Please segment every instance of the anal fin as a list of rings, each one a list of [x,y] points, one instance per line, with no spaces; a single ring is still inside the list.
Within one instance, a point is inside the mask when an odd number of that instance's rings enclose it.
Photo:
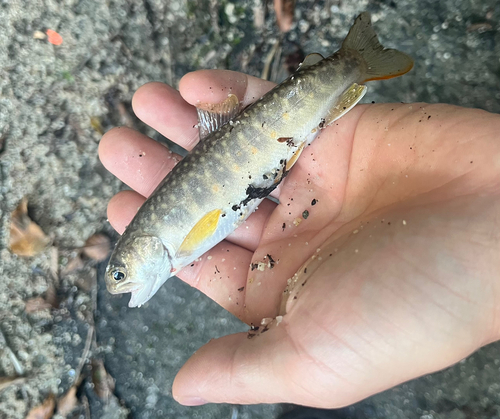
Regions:
[[[202,140],[208,136],[212,132],[217,130],[224,125],[237,116],[239,112],[239,101],[236,95],[230,94],[223,102],[216,104],[198,104],[197,109],[199,124],[199,129],[200,139]]]
[[[306,142],[303,142],[298,148],[290,159],[287,161],[285,169],[287,172],[294,166],[301,154],[306,145]]]
[[[323,126],[327,126],[334,122],[352,109],[363,97],[367,91],[367,87],[364,85],[359,85],[356,83],[354,83],[341,95],[336,105],[332,108],[331,108],[326,117]]]

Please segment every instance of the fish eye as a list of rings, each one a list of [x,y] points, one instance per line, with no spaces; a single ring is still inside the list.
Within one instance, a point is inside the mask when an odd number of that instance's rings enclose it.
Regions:
[[[116,269],[112,271],[111,275],[114,280],[117,281],[117,282],[122,280],[125,279],[126,275],[126,274],[123,270],[119,269]]]

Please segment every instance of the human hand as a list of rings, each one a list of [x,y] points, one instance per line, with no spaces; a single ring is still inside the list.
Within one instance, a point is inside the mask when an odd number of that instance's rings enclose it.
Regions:
[[[306,275],[302,271],[297,299],[290,298],[281,323],[251,340],[239,333],[212,341],[199,350],[178,373],[172,392],[179,403],[193,405],[209,402],[254,403],[289,402],[321,407],[344,406],[407,380],[449,366],[483,345],[500,338],[499,241],[500,144],[496,138],[500,128],[500,117],[485,112],[445,105],[405,104],[360,105],[327,129],[306,149],[278,191],[279,206],[266,199],[248,221],[193,266],[181,270],[179,277],[203,292],[245,322],[258,324],[262,318],[276,316],[287,281],[312,255],[320,256],[311,261]],[[138,89],[132,107],[140,119],[189,150],[198,142],[194,104],[198,102],[219,103],[232,91],[246,106],[271,88],[273,84],[228,71],[200,71],[186,75],[180,82],[180,93],[165,85],[153,82]],[[178,160],[167,148],[128,128],[116,128],[104,135],[99,150],[103,165],[135,190],[118,193],[109,203],[108,218],[120,234],[145,199]],[[278,263],[271,269],[250,271],[250,263],[262,262],[268,253]],[[296,227],[293,222],[307,209],[311,215]],[[220,272],[214,281],[215,264]]]

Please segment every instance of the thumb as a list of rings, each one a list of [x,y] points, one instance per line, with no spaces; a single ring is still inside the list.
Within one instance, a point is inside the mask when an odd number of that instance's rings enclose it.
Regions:
[[[303,368],[299,368],[300,349],[296,348],[287,334],[285,320],[280,324],[261,334],[249,339],[246,333],[235,334],[212,340],[195,353],[180,370],[173,383],[173,396],[180,404],[193,406],[208,403],[222,403],[245,404],[291,402],[313,405],[321,404],[317,397],[308,392],[308,387],[313,386],[311,370],[305,375]]]

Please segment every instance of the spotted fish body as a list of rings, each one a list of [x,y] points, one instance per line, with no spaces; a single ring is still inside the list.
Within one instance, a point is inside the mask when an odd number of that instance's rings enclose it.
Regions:
[[[139,306],[147,301],[168,278],[209,250],[236,229],[255,209],[260,202],[276,188],[294,164],[305,146],[311,143],[322,129],[349,111],[364,95],[366,87],[360,83],[370,80],[395,77],[411,70],[412,62],[408,56],[395,50],[384,49],[378,42],[367,13],[362,13],[357,19],[339,51],[324,59],[318,53],[308,56],[297,72],[249,107],[240,112],[237,100],[232,94],[221,106],[199,111],[202,140],[165,178],[141,208],[118,242],[107,269],[106,280],[109,291],[113,293],[132,292],[130,306]]]

